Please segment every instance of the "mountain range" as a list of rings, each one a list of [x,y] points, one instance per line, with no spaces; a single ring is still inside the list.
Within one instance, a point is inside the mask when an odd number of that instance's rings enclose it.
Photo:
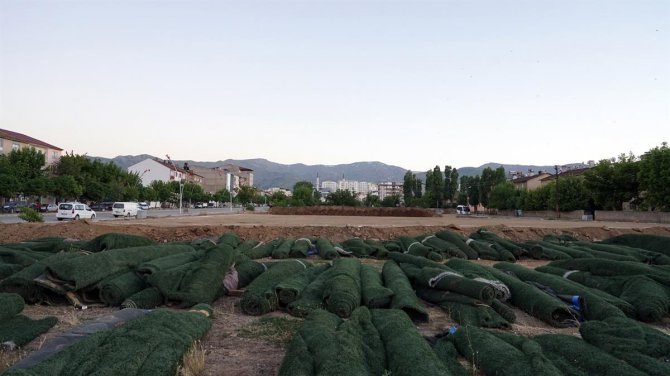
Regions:
[[[358,181],[365,181],[377,183],[389,181],[402,182],[407,169],[379,162],[357,162],[348,164],[328,165],[284,164],[277,163],[264,159],[228,159],[223,161],[209,162],[186,160],[174,160],[176,166],[182,166],[185,162],[192,166],[198,166],[211,168],[227,164],[232,164],[245,167],[254,170],[254,185],[262,189],[274,187],[292,188],[295,183],[302,180],[315,182],[318,173],[321,182],[329,180],[336,181],[343,179]],[[460,176],[470,176],[479,175],[487,166],[493,169],[503,166],[508,174],[511,170],[525,173],[529,171],[536,172],[542,171],[553,172],[555,166],[543,166],[496,163],[491,162],[477,167],[463,167],[458,169]],[[145,159],[155,157],[146,154],[118,156],[113,158],[95,157],[89,156],[90,159],[97,159],[104,163],[111,162],[124,169]],[[425,171],[423,172],[415,172],[418,178],[425,180]],[[569,166],[582,167],[582,163],[576,163]]]

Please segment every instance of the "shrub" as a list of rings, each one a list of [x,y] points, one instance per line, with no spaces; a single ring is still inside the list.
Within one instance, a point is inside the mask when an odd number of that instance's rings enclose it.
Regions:
[[[25,221],[30,222],[44,222],[43,215],[31,208],[23,208],[20,215],[17,217]]]

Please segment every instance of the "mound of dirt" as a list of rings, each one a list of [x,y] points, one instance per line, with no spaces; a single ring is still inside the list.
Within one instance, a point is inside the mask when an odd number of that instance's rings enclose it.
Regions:
[[[274,207],[270,209],[269,213],[279,215],[317,215],[340,216],[369,216],[392,217],[436,217],[440,216],[432,209],[415,208],[397,207],[393,208],[389,207],[360,207],[338,206],[315,206],[311,207]]]

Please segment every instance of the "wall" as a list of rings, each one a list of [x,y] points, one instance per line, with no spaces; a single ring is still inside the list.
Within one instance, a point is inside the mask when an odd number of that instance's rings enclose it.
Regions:
[[[523,217],[540,218],[549,218],[556,219],[556,211],[523,211]],[[563,212],[560,213],[560,219],[575,220],[582,220],[583,210],[575,210],[577,211]],[[515,211],[511,210],[506,210],[504,211],[498,211],[498,215],[509,216],[516,216]]]
[[[667,224],[670,223],[670,212],[659,212],[637,211],[595,211],[595,221],[615,221],[632,222],[655,223],[663,223]]]

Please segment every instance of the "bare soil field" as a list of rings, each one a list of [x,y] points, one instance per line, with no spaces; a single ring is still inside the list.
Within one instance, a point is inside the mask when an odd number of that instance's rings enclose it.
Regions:
[[[79,239],[90,239],[103,233],[116,232],[143,235],[159,241],[187,240],[202,237],[217,237],[227,231],[233,231],[245,239],[269,240],[278,236],[290,237],[321,236],[337,241],[357,236],[367,238],[388,239],[401,235],[417,236],[449,228],[467,234],[483,226],[504,237],[518,241],[539,239],[548,234],[568,234],[583,240],[600,240],[623,233],[636,232],[670,236],[670,225],[631,223],[582,222],[528,218],[487,217],[444,215],[440,217],[367,217],[363,216],[275,215],[258,213],[152,218],[140,220],[88,221],[47,224],[34,224],[28,223],[0,225],[0,243],[16,242],[40,237],[55,236]],[[287,338],[279,338],[275,333],[264,333],[265,318],[270,317],[289,324],[298,320],[280,311],[260,317],[245,316],[241,311],[238,297],[225,296],[214,303],[215,315],[213,327],[201,341],[205,354],[205,369],[202,375],[222,375],[245,376],[276,374],[282,361]],[[90,307],[83,311],[62,303],[51,305],[26,306],[24,314],[36,318],[52,315],[59,318],[59,324],[14,354],[4,354],[0,360],[0,372],[23,356],[40,348],[45,342],[75,325],[111,312],[116,308]],[[578,335],[578,328],[553,328],[515,308],[517,321],[512,328],[513,333],[528,335],[555,333]],[[428,306],[431,322],[417,326],[423,335],[434,335],[455,323],[439,308]],[[547,262],[537,260],[521,260],[520,264],[533,268]],[[670,333],[670,317],[655,326]],[[382,260],[363,260],[368,263],[381,267]],[[488,266],[496,262],[478,261]]]

